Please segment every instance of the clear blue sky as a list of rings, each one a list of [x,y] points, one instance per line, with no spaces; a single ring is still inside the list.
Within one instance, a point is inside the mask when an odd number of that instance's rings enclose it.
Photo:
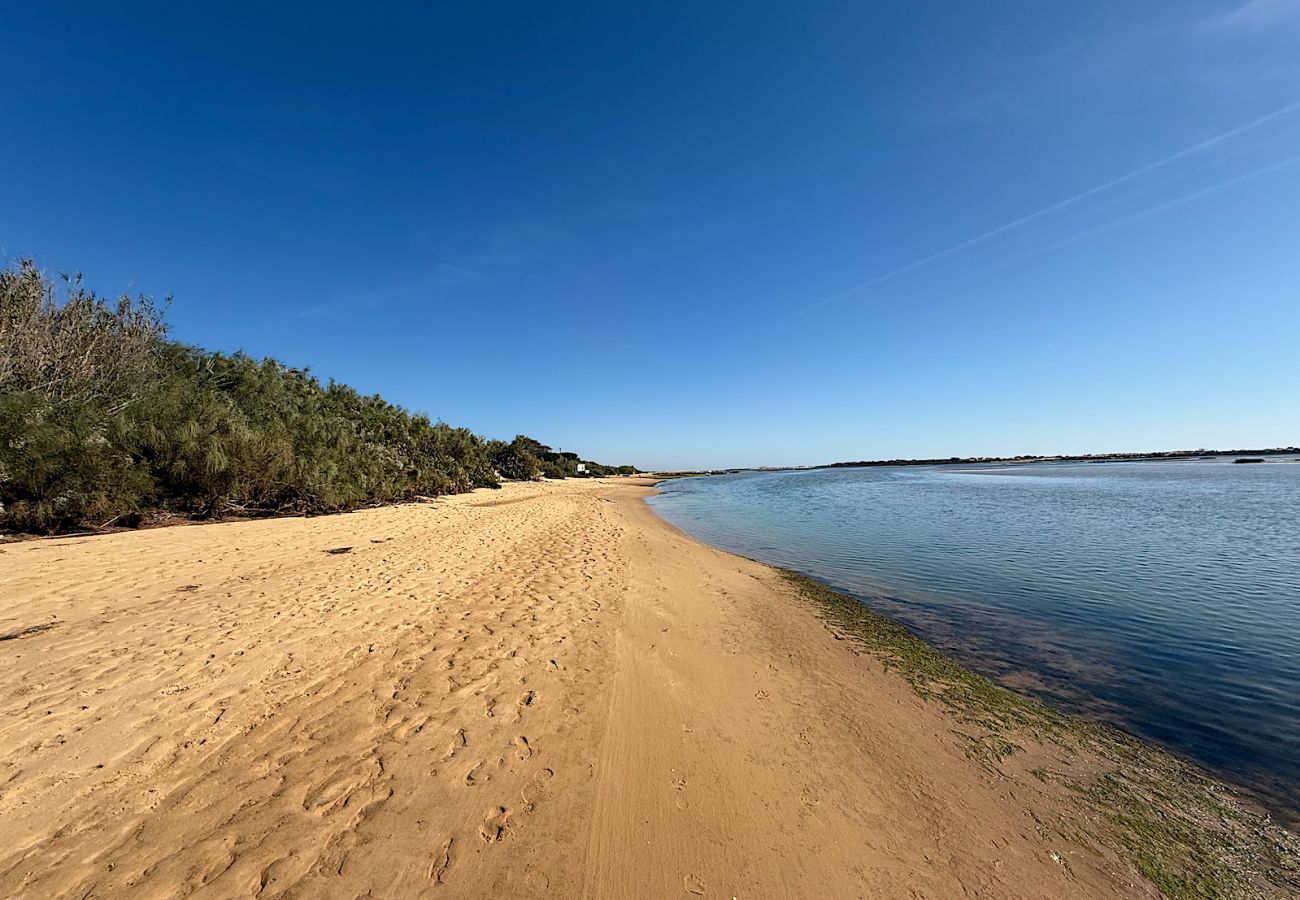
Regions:
[[[266,4],[4,3],[0,47],[4,134],[0,142],[0,257],[32,256],[51,273],[80,269],[100,293],[172,294],[175,336],[205,347],[273,356],[491,436],[529,435],[601,460],[659,467],[810,463],[859,458],[1273,445],[1300,443],[1300,0],[1107,0],[1103,2],[541,3],[452,3],[401,13],[380,4]]]

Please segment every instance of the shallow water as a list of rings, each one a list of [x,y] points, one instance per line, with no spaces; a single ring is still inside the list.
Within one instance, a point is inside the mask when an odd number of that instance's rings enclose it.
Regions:
[[[1105,719],[1165,746],[1244,786],[1289,823],[1300,821],[1300,463],[1289,458],[1238,466],[1227,458],[1215,461],[865,468],[741,474],[665,481],[650,502],[658,513],[701,541],[819,578],[905,624],[970,667],[1068,710]]]

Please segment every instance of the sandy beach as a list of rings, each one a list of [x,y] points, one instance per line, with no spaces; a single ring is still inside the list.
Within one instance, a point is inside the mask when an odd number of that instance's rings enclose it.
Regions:
[[[649,482],[613,479],[505,485],[503,489],[333,516],[248,521],[7,544],[0,548],[0,897],[156,897],[953,898],[1156,897],[1161,894],[1127,857],[1088,837],[1105,828],[1072,803],[1069,788],[1034,772],[1091,764],[1046,741],[994,762],[969,751],[981,734],[838,633],[779,571],[692,542],[654,516],[643,502]]]

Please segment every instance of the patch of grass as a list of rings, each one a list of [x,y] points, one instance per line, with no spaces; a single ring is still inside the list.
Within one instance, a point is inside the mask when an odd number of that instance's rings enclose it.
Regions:
[[[1103,772],[1093,775],[1051,772],[1041,767],[1030,772],[1039,781],[1065,784],[1083,812],[1110,825],[1105,834],[1089,833],[1088,847],[1098,842],[1130,859],[1137,870],[1171,900],[1243,900],[1300,896],[1300,839],[1242,804],[1226,787],[1191,764],[1112,727],[1060,713],[1031,698],[1006,689],[956,663],[895,622],[816,581],[793,572],[778,570],[814,606],[830,631],[900,674],[921,698],[940,703],[956,721],[979,730],[978,737],[965,734],[968,757],[992,768],[1021,749],[1017,739],[1028,737],[1096,758]]]

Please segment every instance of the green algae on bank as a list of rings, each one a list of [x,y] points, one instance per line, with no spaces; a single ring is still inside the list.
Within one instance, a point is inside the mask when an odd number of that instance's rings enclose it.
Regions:
[[[1064,836],[1099,854],[1102,845],[1130,860],[1139,873],[1171,900],[1247,900],[1300,896],[1300,839],[1236,797],[1231,789],[1193,765],[1113,727],[1060,713],[1033,699],[1004,688],[953,661],[892,620],[804,575],[777,569],[814,606],[828,629],[839,639],[851,641],[856,652],[866,652],[903,677],[921,698],[938,703],[967,730],[967,754],[996,774],[1003,761],[1023,751],[1027,743],[1054,744],[1067,753],[1067,762],[1033,768],[1031,774],[1044,784],[1061,784],[1073,799],[1081,818]]]

